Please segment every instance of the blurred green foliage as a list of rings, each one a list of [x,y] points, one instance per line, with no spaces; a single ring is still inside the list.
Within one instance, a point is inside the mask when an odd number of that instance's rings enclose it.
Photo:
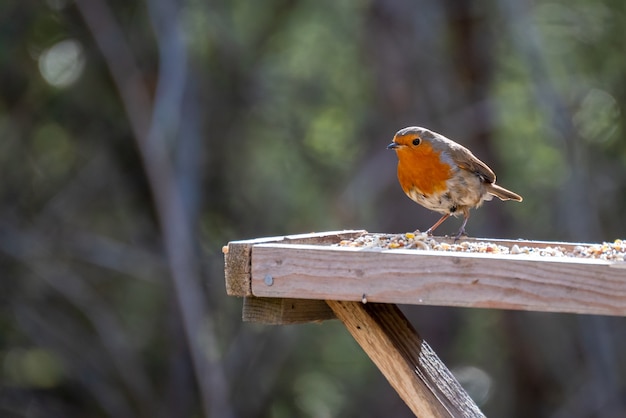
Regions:
[[[469,147],[497,172],[499,183],[525,196],[523,204],[492,202],[474,213],[467,228],[471,235],[554,240],[606,241],[626,236],[626,209],[625,42],[626,4],[616,0],[423,2],[384,0],[325,2],[309,0],[144,2],[47,0],[46,2],[0,2],[0,368],[0,415],[14,417],[209,416],[189,343],[204,347],[210,363],[224,372],[219,388],[236,416],[290,417],[411,416],[407,409],[339,323],[271,328],[240,322],[240,301],[224,295],[221,247],[230,240],[346,228],[393,232],[427,228],[437,216],[407,200],[395,181],[395,156],[384,148],[398,129],[410,125],[425,125]],[[477,369],[491,380],[482,407],[488,416],[612,417],[626,414],[624,319],[406,306],[406,314],[451,368],[464,367],[469,386]],[[194,236],[207,312],[202,332],[189,336],[181,310],[162,215],[130,115],[139,109],[124,107],[124,88],[111,74],[111,64],[129,48],[137,74],[127,71],[128,80],[140,83],[155,104],[162,97],[178,98],[174,105],[165,142]],[[84,11],[99,5],[110,11],[124,38],[119,55],[104,55],[98,40],[108,40],[105,28],[87,24]],[[170,48],[167,21],[181,32],[185,64],[159,61]],[[184,86],[177,91],[170,83],[176,70],[183,71]],[[451,220],[442,227],[444,234],[459,228]]]

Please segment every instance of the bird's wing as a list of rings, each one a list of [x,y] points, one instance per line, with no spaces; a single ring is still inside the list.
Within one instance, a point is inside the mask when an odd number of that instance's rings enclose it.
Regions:
[[[459,168],[469,171],[477,175],[485,182],[490,184],[496,182],[496,175],[488,166],[477,158],[468,149],[440,134],[428,130],[429,138],[432,142],[434,147],[442,151],[447,151],[450,155],[451,159],[456,163]]]
[[[450,152],[453,159],[461,169],[467,170],[474,173],[482,178],[487,183],[494,183],[496,179],[494,172],[484,163],[477,158],[468,150],[460,145],[455,143]]]

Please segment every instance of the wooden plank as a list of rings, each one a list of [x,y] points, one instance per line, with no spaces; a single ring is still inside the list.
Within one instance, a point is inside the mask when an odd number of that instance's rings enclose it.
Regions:
[[[251,287],[251,251],[253,246],[257,244],[275,242],[297,244],[331,244],[366,233],[364,230],[345,230],[343,231],[336,231],[261,238],[248,240],[234,241],[230,242],[223,249],[225,264],[225,284],[227,294],[231,296],[252,296]]]
[[[295,324],[311,322],[318,322],[335,318],[333,311],[329,308],[328,304],[321,300],[300,299],[270,298],[245,297],[243,305],[242,318],[244,322],[254,322],[272,325],[287,324]]]
[[[545,257],[522,255],[504,255],[407,250],[369,250],[341,247],[302,245],[259,244],[255,246],[252,255],[252,293],[256,296],[355,301],[367,300],[375,302],[508,309],[612,315],[626,315],[626,269],[618,268],[621,264],[600,260],[565,257]]]
[[[427,343],[423,341],[396,305],[337,301],[328,300],[328,304],[355,339],[385,376],[392,386],[416,416],[429,418],[458,417],[475,418],[484,416],[478,407],[469,396]]]

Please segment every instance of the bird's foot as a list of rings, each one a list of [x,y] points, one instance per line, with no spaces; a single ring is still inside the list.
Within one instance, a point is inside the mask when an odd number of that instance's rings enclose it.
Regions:
[[[464,228],[462,227],[455,236],[454,239],[454,243],[455,243],[463,236],[468,236]]]

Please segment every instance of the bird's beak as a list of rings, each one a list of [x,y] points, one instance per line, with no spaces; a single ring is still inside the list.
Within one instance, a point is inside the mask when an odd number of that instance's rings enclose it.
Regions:
[[[399,145],[397,143],[393,142],[391,143],[385,148],[390,149],[395,149],[399,148]]]

